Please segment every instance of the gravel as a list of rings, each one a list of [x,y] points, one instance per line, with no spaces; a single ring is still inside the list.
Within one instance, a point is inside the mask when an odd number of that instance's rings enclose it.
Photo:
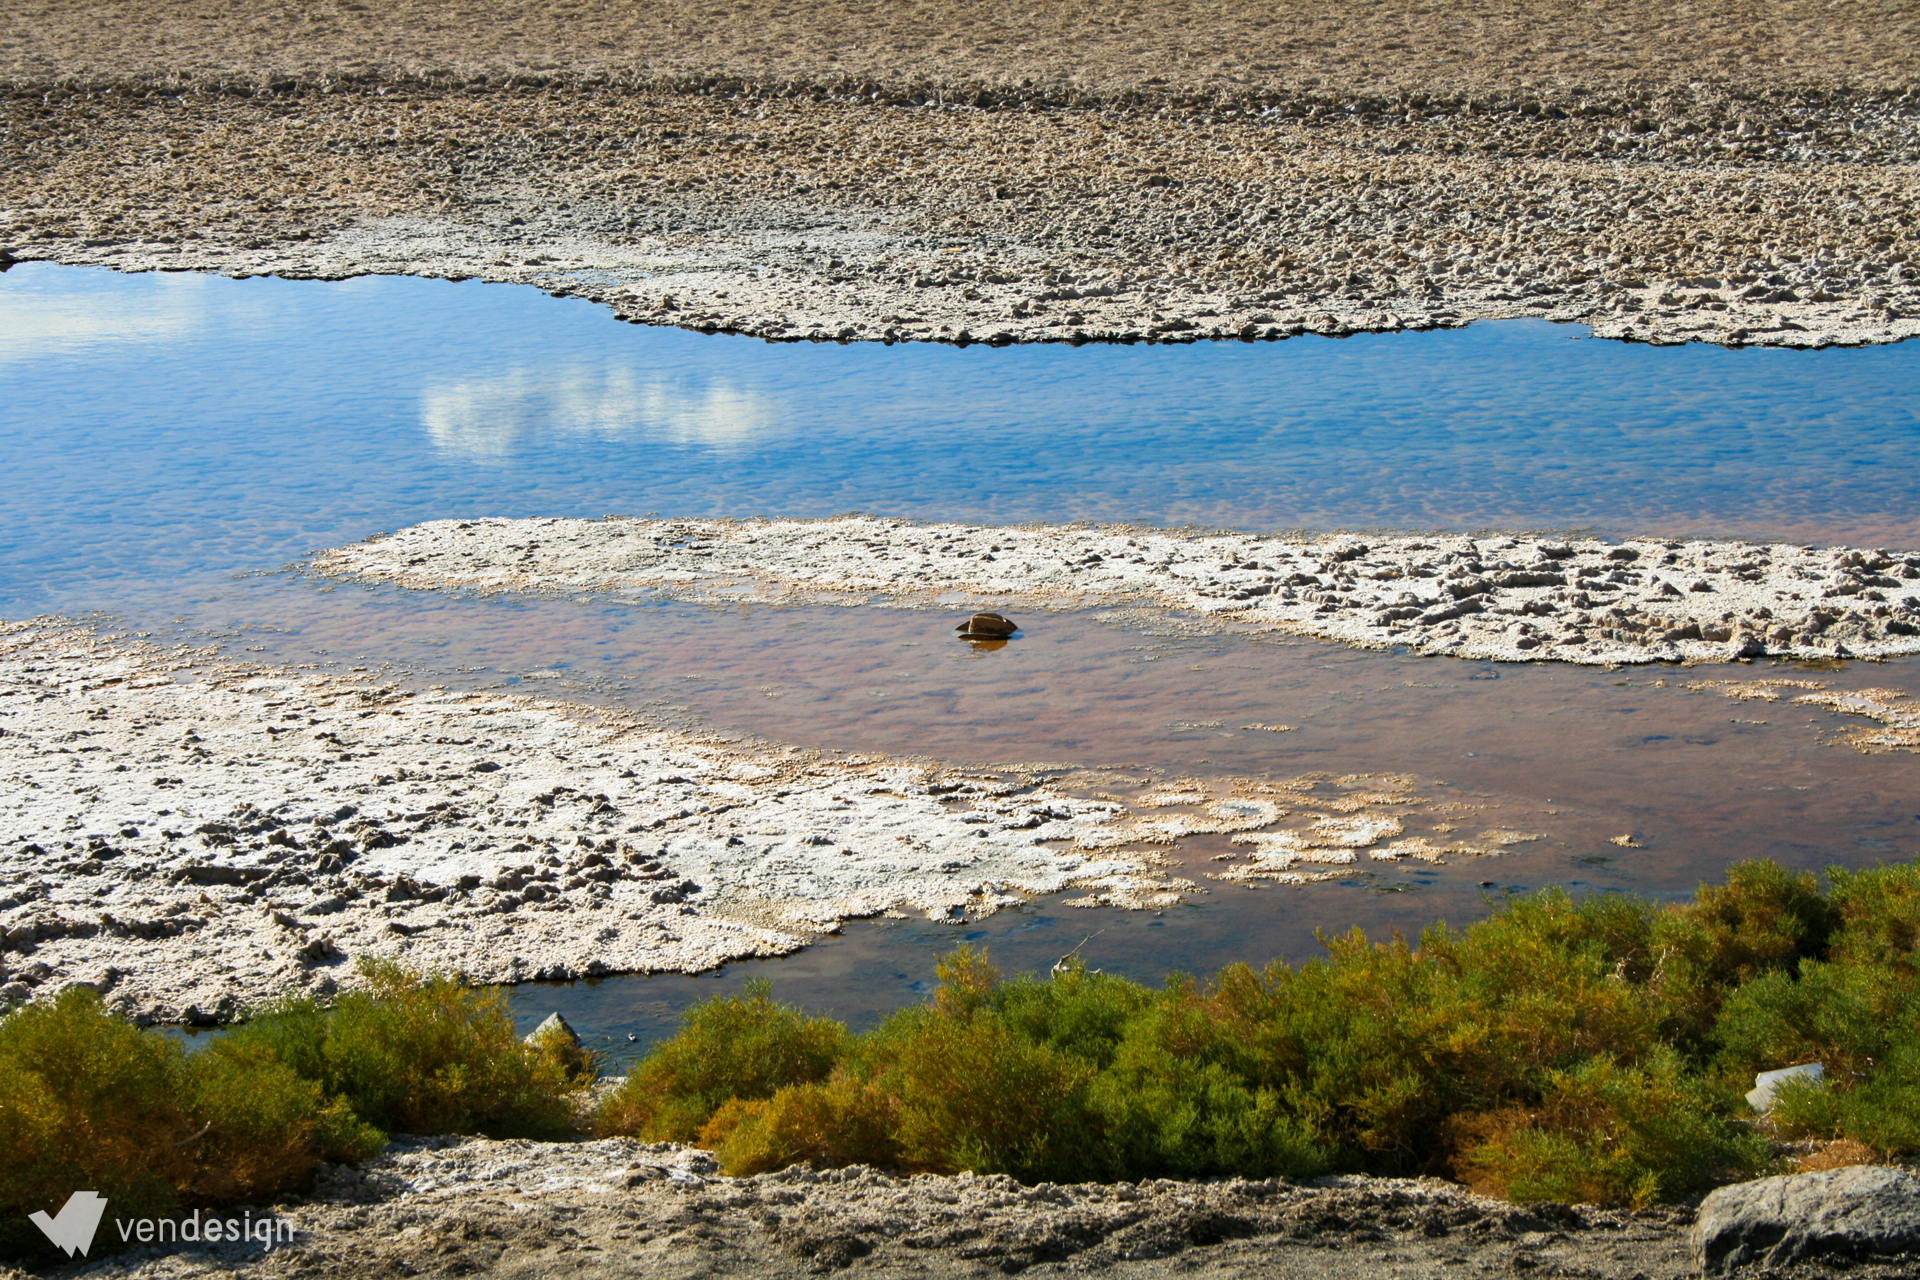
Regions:
[[[899,1175],[862,1167],[822,1172],[803,1167],[737,1180],[719,1176],[705,1151],[616,1140],[555,1144],[463,1138],[399,1139],[366,1167],[325,1170],[310,1197],[276,1209],[297,1228],[290,1243],[137,1250],[78,1270],[151,1280],[219,1275],[606,1276],[1006,1275],[1206,1276],[1420,1280],[1430,1276],[1528,1273],[1619,1280],[1697,1276],[1687,1205],[1640,1210],[1500,1203],[1439,1180],[1337,1176],[1306,1183],[1281,1180],[1023,1186],[1006,1177]],[[1911,1274],[1892,1260],[1790,1263],[1764,1272],[1788,1280],[1846,1276],[1870,1280]]]

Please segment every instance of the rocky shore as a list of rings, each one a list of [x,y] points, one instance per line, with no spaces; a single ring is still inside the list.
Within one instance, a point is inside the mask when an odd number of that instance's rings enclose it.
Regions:
[[[905,1176],[864,1168],[819,1172],[803,1167],[745,1179],[722,1178],[704,1151],[620,1139],[573,1143],[402,1138],[368,1166],[324,1171],[310,1197],[275,1210],[294,1222],[294,1240],[265,1253],[257,1244],[136,1250],[70,1271],[151,1280],[224,1275],[322,1277],[357,1275],[550,1277],[555,1276],[926,1276],[1059,1275],[1261,1277],[1276,1280],[1423,1280],[1434,1275],[1529,1274],[1623,1280],[1740,1273],[1798,1280],[1885,1280],[1911,1274],[1912,1253],[1900,1250],[1919,1220],[1910,1176],[1884,1169],[1845,1169],[1729,1188],[1702,1205],[1658,1206],[1643,1210],[1509,1204],[1439,1180],[1338,1176],[1301,1184],[1282,1180],[1024,1186],[1004,1176]],[[1783,1200],[1803,1218],[1798,1230],[1776,1220]]]
[[[0,19],[0,259],[328,278],[385,272],[516,282],[597,301],[632,321],[785,340],[992,342],[1176,341],[1386,331],[1523,315],[1584,323],[1614,339],[1812,347],[1893,341],[1920,334],[1918,33],[1902,5],[1854,4],[1843,23],[1809,2],[1679,14],[1667,7],[1525,15],[1492,4],[1440,11],[1301,5],[1280,21],[1257,6],[1087,6],[1070,14],[871,4],[829,14],[751,3],[712,13],[672,5],[549,13],[498,0],[448,11],[413,5],[242,6],[216,25],[180,6],[66,2]]]
[[[787,600],[915,607],[985,605],[1044,610],[1128,605],[1180,612],[1214,625],[1276,630],[1377,649],[1401,646],[1419,653],[1507,661],[1551,660],[1584,664],[1717,661],[1766,655],[1870,657],[1920,652],[1920,554],[1738,542],[1556,539],[1531,536],[1297,537],[1120,527],[980,526],[859,517],[824,520],[689,521],[609,519],[442,520],[321,554],[311,565],[315,573],[422,589],[476,592],[661,593],[707,601]]]

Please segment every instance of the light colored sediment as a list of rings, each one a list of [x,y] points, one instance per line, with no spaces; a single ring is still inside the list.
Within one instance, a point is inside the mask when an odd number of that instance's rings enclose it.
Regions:
[[[1125,811],[1115,802],[1075,800],[1027,783],[948,778],[925,763],[734,747],[521,697],[401,692],[348,679],[214,666],[188,684],[173,677],[180,658],[106,643],[89,632],[42,622],[8,625],[0,652],[0,831],[0,936],[6,940],[0,997],[16,999],[86,980],[141,1018],[216,1017],[286,989],[326,992],[353,979],[352,957],[375,954],[484,981],[706,968],[732,958],[785,953],[842,918],[905,909],[963,921],[1033,894],[1079,885],[1122,899],[1177,893],[1186,883],[1155,874],[1151,855],[1076,850]]]
[[[325,278],[384,271],[517,282],[597,300],[632,320],[785,340],[1164,341],[1395,330],[1515,316],[1584,321],[1609,338],[1798,346],[1885,342],[1920,334],[1920,118],[1912,7],[1890,2],[1851,4],[1843,22],[1814,0],[1772,0],[1697,12],[1650,4],[1593,13],[1489,3],[1433,6],[1102,4],[1019,13],[958,1],[828,8],[743,2],[720,14],[669,4],[539,13],[514,2],[288,7],[240,0],[214,25],[186,6],[72,2],[0,14],[0,249],[20,259]]]
[[[1140,778],[1150,799],[1135,811],[1106,775],[960,770],[923,760],[838,755],[659,731],[633,717],[517,696],[403,690],[362,677],[261,669],[110,638],[55,618],[0,625],[0,1004],[43,997],[83,981],[141,1020],[221,1020],[287,990],[325,995],[358,981],[355,959],[370,955],[488,983],[708,968],[731,959],[787,953],[847,918],[910,912],[960,924],[1039,894],[1079,889],[1070,906],[1164,907],[1205,889],[1177,874],[1171,848],[1182,838],[1294,830],[1310,844],[1330,814],[1440,832],[1498,802],[1424,796],[1413,778],[1372,775],[1186,780],[1173,792]],[[1250,863],[1251,873],[1287,884],[1313,878]],[[1460,856],[1497,852],[1497,840],[1459,844]]]
[[[862,1167],[818,1172],[803,1166],[744,1179],[721,1177],[704,1151],[620,1139],[560,1144],[463,1138],[403,1139],[363,1167],[326,1169],[308,1197],[274,1208],[294,1225],[294,1239],[265,1253],[257,1243],[136,1250],[85,1270],[146,1280],[243,1275],[329,1278],[368,1275],[546,1277],[747,1276],[778,1279],[836,1273],[873,1276],[980,1277],[1009,1274],[1344,1280],[1532,1270],[1613,1280],[1691,1274],[1690,1209],[1660,1205],[1641,1211],[1505,1203],[1439,1180],[1335,1176],[1308,1182],[1233,1179],[1025,1186],[1003,1175],[903,1175]],[[1897,1273],[1864,1260],[1843,1273],[1810,1266],[1794,1273],[1810,1280],[1830,1274],[1880,1280]],[[5,1280],[26,1280],[25,1273],[0,1270]]]
[[[759,103],[743,118],[730,104],[670,94],[506,101],[476,121],[466,99],[413,102],[311,100],[272,109],[222,98],[92,103],[83,132],[56,113],[0,132],[42,148],[0,167],[0,249],[26,261],[326,279],[393,273],[517,283],[600,302],[623,320],[787,341],[1170,342],[1387,332],[1519,317],[1586,323],[1605,338],[1814,348],[1900,341],[1920,334],[1920,245],[1905,213],[1920,202],[1915,121],[1897,121],[1905,163],[1889,166],[1834,160],[1773,166],[1718,159],[1670,165],[1506,152],[1512,140],[1471,117],[1408,118],[1389,127],[1248,117],[1179,123],[1078,111],[1012,115],[975,109]],[[445,173],[447,148],[479,126],[486,158]],[[149,147],[155,133],[178,139],[179,158],[154,166]],[[232,166],[234,152],[276,156],[265,170]]]
[[[1831,690],[1825,682],[1808,679],[1769,679],[1765,680],[1714,680],[1689,683],[1686,688],[1696,691],[1715,691],[1735,700],[1777,703],[1789,697],[1792,705],[1810,706],[1874,721],[1878,727],[1851,726],[1838,737],[1837,742],[1868,754],[1895,750],[1920,751],[1920,707],[1906,690],[1887,688]]]
[[[605,519],[439,520],[321,554],[312,564],[316,573],[423,589],[478,592],[657,593],[707,601],[768,600],[1052,610],[1127,605],[1180,611],[1218,625],[1270,629],[1362,646],[1506,661],[1549,660],[1586,664],[1724,660],[1763,654],[1868,657],[1920,652],[1920,554],[1741,542],[1632,540],[1621,543],[1525,536],[1329,537],[1265,536],[1127,527],[990,527],[859,517],[814,521]]]

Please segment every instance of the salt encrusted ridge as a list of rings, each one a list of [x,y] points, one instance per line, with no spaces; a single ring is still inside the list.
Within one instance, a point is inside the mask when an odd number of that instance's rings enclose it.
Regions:
[[[599,520],[548,518],[432,521],[318,555],[311,566],[319,574],[426,589],[481,592],[660,593],[700,600],[772,599],[911,607],[987,603],[1048,610],[1135,604],[1189,614],[1218,624],[1276,630],[1369,648],[1397,647],[1464,658],[1605,665],[1663,661],[1716,661],[1767,654],[1798,657],[1881,656],[1920,652],[1920,554],[1740,541],[1631,539],[1619,543],[1522,535],[1330,536],[1312,538],[1119,526],[985,526],[866,517],[819,520],[662,520],[609,517]]]

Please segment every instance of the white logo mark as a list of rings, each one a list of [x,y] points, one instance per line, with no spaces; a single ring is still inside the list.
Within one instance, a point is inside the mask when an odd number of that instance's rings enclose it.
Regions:
[[[71,1257],[76,1251],[83,1255],[88,1253],[107,1200],[94,1191],[77,1191],[70,1196],[55,1218],[42,1211],[31,1213],[30,1218],[54,1244]]]

